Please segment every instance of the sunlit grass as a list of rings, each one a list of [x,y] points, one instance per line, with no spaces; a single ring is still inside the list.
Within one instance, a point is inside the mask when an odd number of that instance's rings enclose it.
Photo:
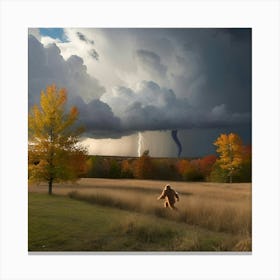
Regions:
[[[96,205],[91,205],[81,201],[77,201],[63,196],[29,193],[29,200],[28,227],[28,245],[29,251],[100,251],[104,252],[113,251],[123,252],[124,251],[174,251],[178,252],[195,251],[232,251],[234,247],[239,241],[238,237],[231,234],[221,233],[205,230],[195,226],[191,226],[144,214]]]
[[[181,200],[177,205],[178,211],[176,212],[163,208],[163,201],[156,201],[156,194],[152,195],[144,192],[140,193],[136,190],[125,191],[116,189],[114,190],[103,190],[99,189],[94,192],[87,193],[86,191],[73,191],[69,193],[69,197],[85,201],[95,204],[144,213],[147,214],[152,214],[158,217],[162,217],[173,220],[203,227],[211,230],[242,234],[244,233],[249,234],[251,233],[251,205],[250,201],[231,201],[220,199],[213,197],[207,197],[192,195],[181,195]]]
[[[145,239],[149,245],[153,243],[154,234],[159,236],[164,241],[166,233],[173,240],[168,250],[175,248],[174,250],[210,250],[225,251],[229,250],[234,251],[251,251],[251,218],[252,214],[251,201],[251,184],[231,184],[193,183],[172,182],[172,186],[180,193],[180,202],[176,204],[178,211],[163,208],[163,202],[156,199],[161,192],[162,188],[167,182],[163,181],[133,180],[81,179],[78,184],[58,185],[54,187],[54,194],[67,195],[71,198],[73,202],[82,203],[94,208],[99,207],[106,207],[107,219],[115,219],[114,213],[124,210],[132,215],[144,215],[147,220],[143,220],[140,224],[133,219],[127,219],[123,220],[112,229],[102,229],[122,233],[126,236],[133,236],[133,241],[137,240],[137,246],[131,244],[123,250],[137,250],[138,247],[147,250],[149,246],[145,247],[141,246],[141,238]],[[192,235],[191,240],[186,241],[187,245],[181,245],[185,243],[184,238],[177,235],[178,231],[170,228],[169,224],[161,233],[161,227],[157,224],[152,223],[150,219],[159,219],[168,223],[175,222],[176,226],[185,228],[191,226],[201,230],[215,232],[218,238],[217,243],[213,236],[209,240],[203,235]],[[31,192],[46,192],[46,186],[42,185],[29,187]],[[232,236],[221,242],[220,234]],[[111,243],[110,248],[116,248]],[[128,239],[125,244],[129,243]]]

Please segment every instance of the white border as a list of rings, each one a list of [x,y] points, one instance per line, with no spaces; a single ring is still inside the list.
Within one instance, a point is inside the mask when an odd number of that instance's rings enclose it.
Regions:
[[[279,185],[279,30],[279,1],[152,1],[133,2],[105,1],[101,2],[77,1],[22,1],[1,1],[1,151],[1,240],[0,279],[167,279],[280,279],[279,262]],[[185,255],[156,256],[148,255],[119,256],[113,255],[28,255],[27,244],[27,132],[27,27],[239,27],[253,27],[253,30],[253,179],[253,255]]]

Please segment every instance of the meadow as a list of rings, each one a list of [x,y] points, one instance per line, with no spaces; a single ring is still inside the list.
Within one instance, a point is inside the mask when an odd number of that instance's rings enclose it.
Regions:
[[[29,251],[161,251],[165,252],[174,251],[178,252],[199,251],[245,251],[250,252],[252,244],[251,239],[252,224],[251,219],[252,212],[251,193],[251,183],[233,183],[235,184],[194,182],[174,182],[146,180],[84,178],[74,183],[60,184],[55,185],[53,189],[54,196],[47,196],[47,184],[29,185]],[[180,201],[176,204],[178,211],[163,208],[163,200],[159,201],[156,199],[160,194],[163,188],[168,183],[179,193]]]

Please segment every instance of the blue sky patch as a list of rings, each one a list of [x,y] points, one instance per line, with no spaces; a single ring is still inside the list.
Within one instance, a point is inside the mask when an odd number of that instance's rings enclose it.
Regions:
[[[58,39],[63,42],[68,42],[67,37],[64,32],[64,29],[62,28],[39,28],[40,34],[42,36],[48,36],[55,39]]]

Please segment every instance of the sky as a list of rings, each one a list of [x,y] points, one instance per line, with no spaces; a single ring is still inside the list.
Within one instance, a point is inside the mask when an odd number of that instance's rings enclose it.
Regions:
[[[252,84],[252,68],[251,29],[245,28],[136,28],[30,28],[28,39],[28,103],[29,109],[40,101],[40,93],[47,85],[55,83],[59,87],[67,88],[69,106],[76,105],[80,111],[79,120],[87,129],[81,140],[88,148],[90,154],[106,155],[139,156],[147,149],[153,157],[197,157],[215,153],[215,148],[213,143],[220,134],[233,132],[239,134],[245,144],[251,144]]]

